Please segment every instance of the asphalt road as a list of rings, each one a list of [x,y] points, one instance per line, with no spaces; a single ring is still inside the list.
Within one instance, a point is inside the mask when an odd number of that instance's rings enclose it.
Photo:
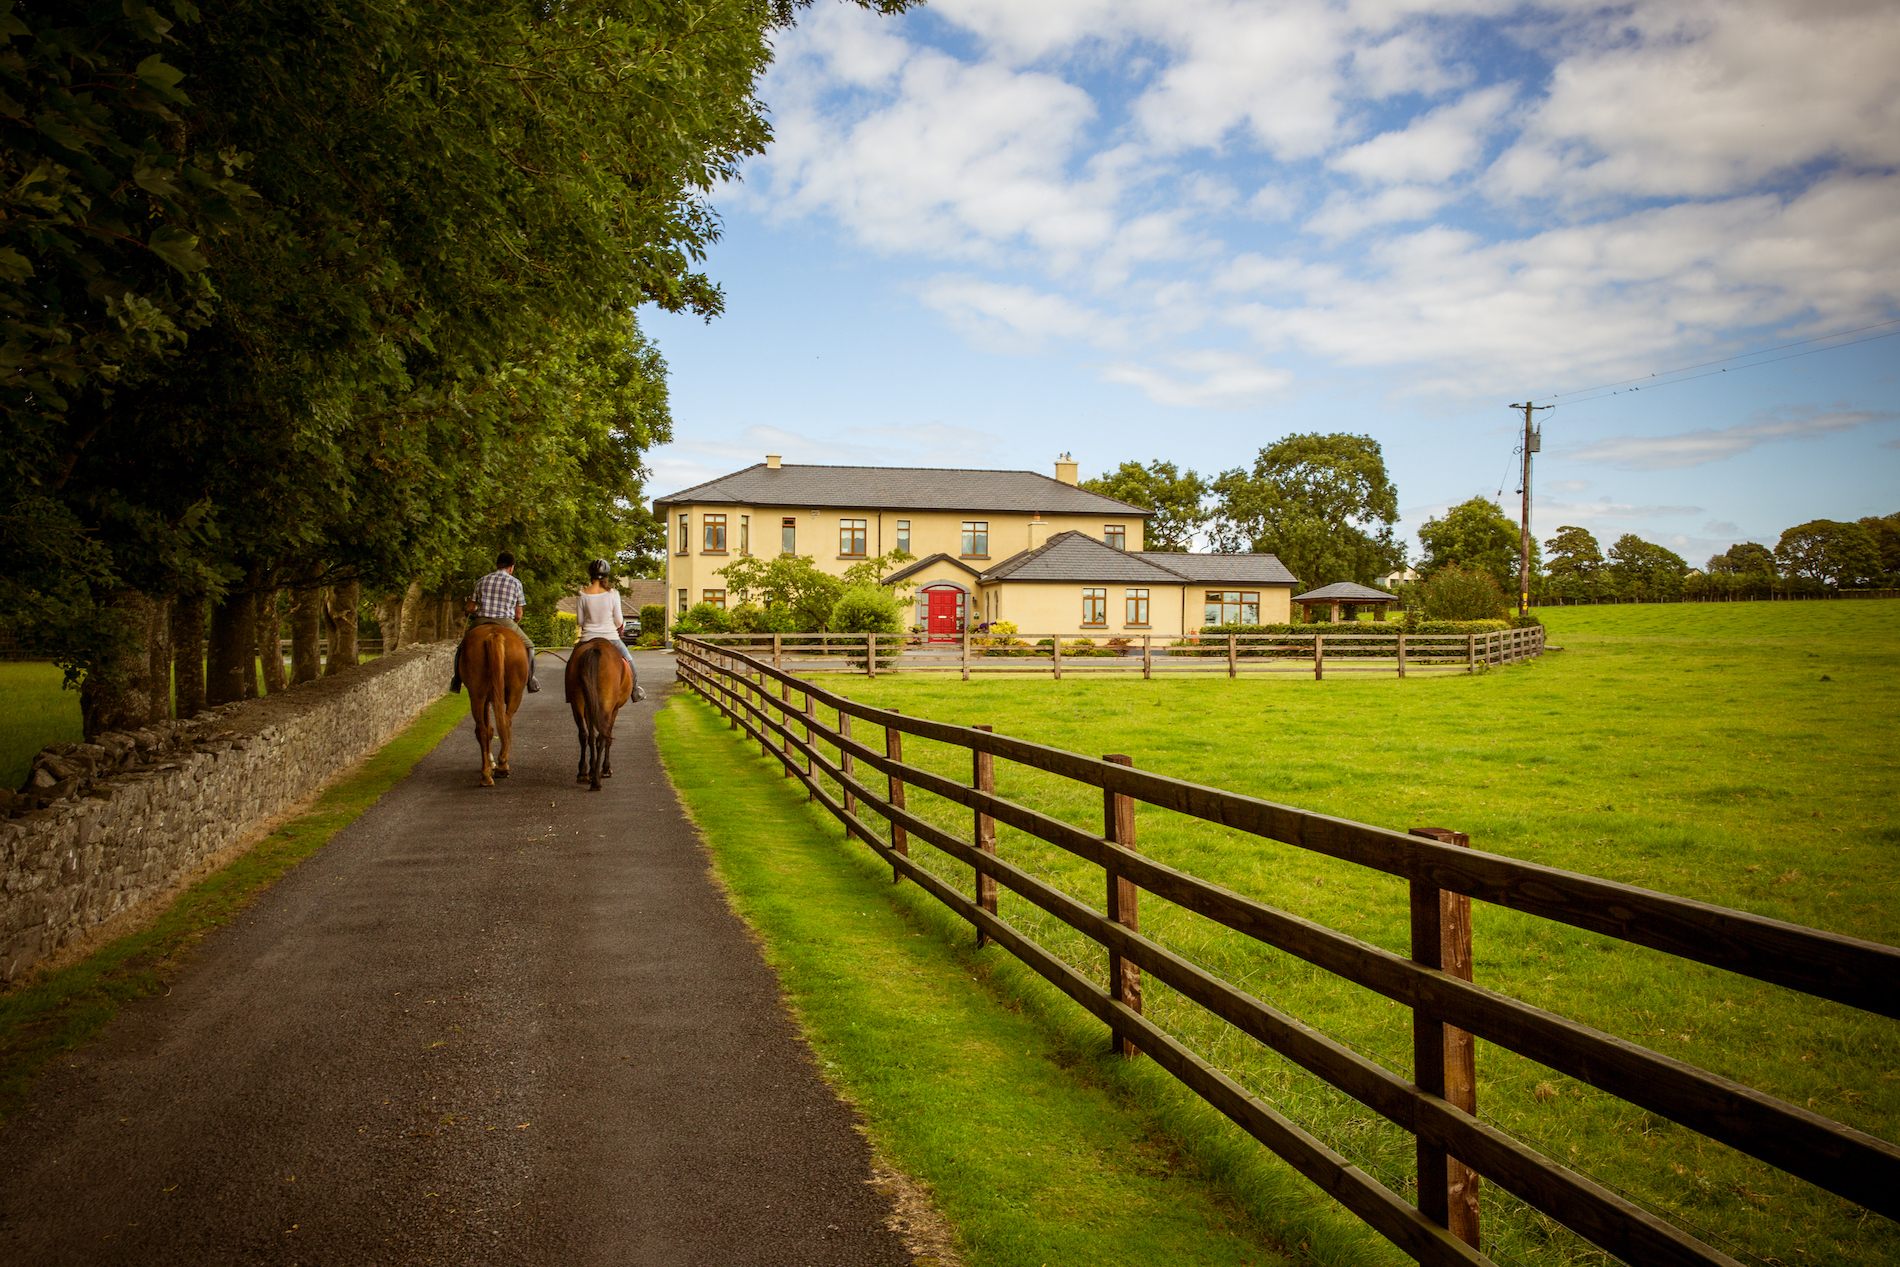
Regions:
[[[514,776],[484,791],[467,721],[373,809],[201,946],[168,995],[128,1007],[102,1037],[39,1082],[32,1105],[0,1130],[0,1262],[25,1264],[246,1263],[875,1265],[908,1263],[851,1117],[817,1076],[759,954],[710,881],[706,861],[656,761],[651,716],[672,678],[666,657],[641,655],[641,677],[652,698],[621,713],[612,778],[598,794],[572,781],[577,748],[554,661],[542,659],[543,692],[526,698],[517,722]]]

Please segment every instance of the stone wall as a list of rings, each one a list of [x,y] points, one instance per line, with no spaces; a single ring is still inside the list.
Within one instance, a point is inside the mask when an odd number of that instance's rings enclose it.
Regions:
[[[43,752],[24,793],[11,798],[0,826],[0,984],[15,983],[36,966],[127,929],[187,882],[241,850],[270,825],[385,743],[446,691],[455,644],[444,642],[401,649],[350,672],[297,687],[282,694],[213,709],[185,721],[96,737],[96,741]]]

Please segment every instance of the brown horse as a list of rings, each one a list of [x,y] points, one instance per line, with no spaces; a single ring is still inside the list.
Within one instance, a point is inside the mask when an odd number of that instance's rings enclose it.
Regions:
[[[493,787],[494,777],[509,776],[513,717],[520,704],[529,672],[528,650],[522,639],[505,626],[488,624],[474,626],[467,634],[458,653],[457,671],[469,692],[471,712],[482,753],[480,786]],[[491,744],[497,731],[500,737],[500,755],[491,757]]]
[[[575,720],[580,748],[576,782],[588,782],[591,790],[600,790],[603,777],[611,777],[610,752],[617,713],[635,695],[635,674],[626,656],[606,639],[591,638],[581,643],[569,657],[565,678],[565,693]]]

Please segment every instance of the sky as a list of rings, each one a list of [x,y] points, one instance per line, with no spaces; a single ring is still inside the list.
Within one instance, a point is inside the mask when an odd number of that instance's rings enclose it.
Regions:
[[[709,323],[647,310],[642,323],[669,363],[675,439],[648,456],[656,496],[780,455],[786,462],[1028,469],[1051,474],[1058,453],[1073,452],[1084,478],[1161,459],[1212,478],[1292,432],[1365,433],[1381,443],[1413,560],[1420,524],[1476,494],[1495,498],[1517,519],[1523,401],[1548,405],[1532,473],[1533,531],[1540,541],[1575,523],[1608,546],[1625,532],[1670,547],[1695,566],[1740,540],[1772,544],[1795,523],[1900,512],[1900,5],[1884,0],[1642,0],[1620,5],[1443,0],[938,0],[896,19],[821,0],[779,41],[763,89],[775,142],[711,199],[725,227],[705,266],[726,292],[726,313]]]

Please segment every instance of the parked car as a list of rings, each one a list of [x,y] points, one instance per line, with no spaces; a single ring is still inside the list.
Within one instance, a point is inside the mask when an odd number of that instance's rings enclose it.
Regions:
[[[637,616],[627,616],[621,631],[621,640],[628,645],[634,645],[641,634],[641,622]]]

